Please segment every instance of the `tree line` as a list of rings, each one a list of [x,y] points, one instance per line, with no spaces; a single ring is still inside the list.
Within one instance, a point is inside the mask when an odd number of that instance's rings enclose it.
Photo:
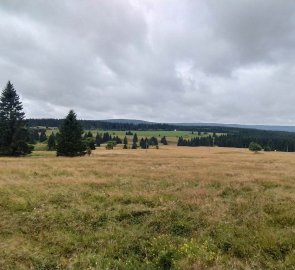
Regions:
[[[224,133],[239,132],[242,128],[231,127],[215,126],[202,126],[184,125],[180,125],[160,123],[127,123],[109,122],[105,120],[78,120],[84,130],[96,130],[100,129],[102,130],[133,131],[146,131],[150,130],[167,131],[172,131],[177,130],[188,131],[194,133],[211,133]],[[45,118],[41,119],[28,119],[28,126],[31,127],[41,126],[46,127],[53,127],[58,128],[64,120],[62,119]],[[242,129],[245,130],[253,130],[251,129]]]
[[[203,146],[215,146],[224,147],[247,148],[253,142],[260,145],[264,150],[269,151],[295,152],[295,134],[286,132],[276,132],[262,131],[250,133],[246,131],[232,134],[221,135],[217,136],[199,137],[188,139],[184,139],[183,137],[179,137],[177,145],[180,146],[188,146],[192,147]]]

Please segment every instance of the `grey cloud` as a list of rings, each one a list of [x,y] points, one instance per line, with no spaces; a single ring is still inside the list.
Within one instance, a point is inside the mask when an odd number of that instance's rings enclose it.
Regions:
[[[294,124],[295,106],[294,108],[295,60],[295,3],[291,0],[282,1],[270,0],[220,0],[183,1],[173,0],[115,0],[87,1],[69,0],[63,1],[27,0],[2,0],[0,4],[0,83],[3,88],[9,78],[21,95],[28,117],[63,117],[71,107],[77,112],[80,118],[94,119],[113,118],[133,118],[157,121],[178,122],[216,122],[278,124]]]

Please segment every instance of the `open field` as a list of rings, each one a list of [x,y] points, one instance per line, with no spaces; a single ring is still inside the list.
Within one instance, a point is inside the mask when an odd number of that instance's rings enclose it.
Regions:
[[[198,137],[198,132],[193,133],[189,131],[183,131],[179,130],[175,131],[153,130],[146,130],[142,131],[138,130],[140,131],[131,131],[134,135],[135,133],[140,137],[152,137],[150,136],[160,137],[160,138],[164,136],[169,137],[180,137],[187,138]],[[90,131],[94,133],[92,134],[107,132],[112,135],[117,135],[120,137],[124,137],[126,133],[126,131],[118,131],[116,130],[110,131],[92,130]],[[213,135],[213,133],[209,132],[205,133],[201,133],[200,137],[201,136],[206,136]],[[222,133],[217,133],[217,135],[221,134]]]
[[[189,139],[197,137],[206,137],[210,135],[212,136],[214,134],[211,132],[203,133],[203,132],[199,135],[198,136],[198,132],[184,131],[179,130],[175,131],[155,130],[147,130],[143,131],[130,131],[134,134],[136,133],[139,139],[147,137],[149,138],[153,136],[157,138],[159,142],[160,140],[163,136],[166,136],[166,138],[169,144],[173,144],[173,145],[177,144],[178,138],[181,137],[186,138],[184,139]],[[129,143],[132,144],[132,141],[133,135],[126,135],[126,131],[110,130],[85,130],[85,133],[89,131],[91,131],[94,136],[98,133],[102,133],[107,132],[111,135],[114,136],[119,136],[122,140],[125,136],[126,136]],[[55,133],[59,130],[53,130],[47,129],[46,134],[48,136],[53,132]],[[216,133],[217,136],[223,135],[225,133]]]
[[[161,137],[165,136],[168,137],[178,137],[182,136],[184,138],[191,138],[196,137],[198,136],[198,132],[184,131],[179,130],[175,131],[155,130],[131,130],[131,131],[134,135],[135,133],[140,137],[152,137],[150,136]],[[85,130],[85,132],[91,131],[95,136],[97,132],[98,133],[102,133],[107,132],[112,135],[117,135],[124,138],[125,134],[126,136],[126,131],[114,130]],[[47,128],[46,133],[48,137],[52,132],[56,133],[59,129],[52,130]],[[200,136],[204,136],[213,135],[213,133],[211,132],[204,133],[202,132]],[[224,133],[215,133],[219,135]]]
[[[92,157],[70,158],[56,158],[54,152],[36,151],[29,158],[0,158],[0,269],[217,269],[295,269],[295,154],[274,152],[254,154],[245,149],[217,148],[190,148],[170,146],[147,150],[106,150],[102,147],[94,151]]]

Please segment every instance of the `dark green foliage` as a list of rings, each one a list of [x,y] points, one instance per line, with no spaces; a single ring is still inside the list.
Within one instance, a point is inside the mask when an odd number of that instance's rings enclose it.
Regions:
[[[48,150],[51,151],[56,149],[56,141],[54,133],[52,132],[53,133],[49,136],[48,141]]]
[[[138,138],[136,132],[133,137],[133,143],[137,143],[138,142]]]
[[[30,128],[29,131],[29,143],[31,144],[35,144],[38,140],[39,142],[39,138],[38,129],[34,128]]]
[[[116,137],[113,137],[113,141],[117,142],[115,143],[118,144],[122,144],[122,138],[121,140],[118,136],[114,136]]]
[[[102,138],[100,134],[98,132],[95,139],[96,147],[100,147],[100,145],[102,142]]]
[[[255,152],[261,151],[262,150],[262,146],[260,144],[253,142],[252,141],[249,145],[249,150]]]
[[[84,144],[85,144],[87,149],[94,150],[96,149],[96,144],[97,146],[96,140],[97,142],[97,138],[98,137],[94,138],[92,133],[91,132],[91,131],[84,133],[83,140]],[[100,144],[99,145],[100,147]]]
[[[149,145],[153,146],[157,146],[158,145],[158,141],[156,137],[151,137],[149,140]]]
[[[57,155],[60,156],[77,156],[85,154],[86,147],[84,143],[82,141],[82,137],[83,131],[78,121],[77,120],[76,115],[72,109],[64,120],[60,128],[60,139],[58,140],[57,151]]]
[[[85,141],[86,140],[89,138],[93,138],[93,133],[92,135],[91,131],[84,133],[83,137]]]
[[[162,137],[160,142],[164,145],[168,145],[168,143],[165,135],[164,137]]]
[[[128,143],[127,137],[125,135],[123,142],[123,143],[127,145]]]
[[[133,135],[133,134],[130,130],[126,132],[126,135]]]
[[[128,149],[127,144],[124,144],[123,149]]]
[[[213,146],[213,139],[210,135],[207,137],[199,137],[188,139],[184,139],[183,137],[179,137],[178,141],[177,146],[190,146],[194,147],[201,146]]]
[[[148,149],[149,147],[149,140],[147,138],[143,139],[143,137],[140,141],[140,147],[143,149]]]
[[[138,147],[136,142],[133,142],[132,147],[132,149],[137,149],[137,147]]]
[[[264,131],[256,130],[241,130],[241,132],[237,133],[230,134],[218,136],[215,139],[215,145],[222,147],[231,147],[244,148],[248,148],[251,142],[256,142],[264,148],[269,147],[272,151],[274,150],[281,151],[286,152],[284,151],[295,152],[295,133],[281,132]]]
[[[87,148],[92,149],[90,150],[94,150],[96,149],[96,145],[95,140],[93,137],[87,137],[87,138],[83,140],[83,141]]]
[[[33,147],[27,144],[30,140],[29,132],[26,126],[25,115],[23,111],[23,107],[15,90],[13,86],[9,81],[6,87],[3,91],[0,100],[0,155],[15,156],[25,155],[31,153]]]
[[[112,136],[107,132],[103,134],[102,139],[102,143],[105,143],[112,140]]]
[[[58,145],[61,140],[61,136],[59,132],[58,131],[55,135],[56,146],[57,145]]]
[[[267,145],[267,146],[264,147],[264,151],[267,152],[272,151],[271,147]]]
[[[29,131],[29,142],[30,144],[34,144],[38,142],[45,142],[47,140],[46,129],[44,128],[34,127],[36,128],[29,128],[28,133]]]
[[[141,148],[144,149],[145,147],[144,143],[144,139],[142,138],[141,137],[140,143],[139,143]]]
[[[40,133],[39,137],[39,141],[41,142],[45,142],[47,140],[46,131],[47,130],[43,129],[38,133]]]
[[[109,141],[106,146],[106,149],[109,150],[113,149],[116,144],[114,141]]]
[[[116,143],[117,144],[122,144],[122,139],[118,136],[113,136],[111,135],[107,132],[106,132],[102,134],[97,133],[96,138],[96,142],[97,146],[100,146],[100,144],[110,142],[108,141],[112,141]]]

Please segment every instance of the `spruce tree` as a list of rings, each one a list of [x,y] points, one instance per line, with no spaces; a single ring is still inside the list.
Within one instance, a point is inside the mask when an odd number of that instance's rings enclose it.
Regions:
[[[137,149],[137,147],[138,147],[136,142],[133,142],[132,147],[132,149]]]
[[[145,142],[143,138],[141,138],[140,143],[140,147],[143,149],[145,149]]]
[[[102,138],[100,134],[98,133],[97,133],[95,141],[96,142],[96,146],[99,147],[100,147],[100,145],[102,142]]]
[[[94,150],[96,149],[96,145],[95,140],[93,137],[88,137],[85,139],[84,137],[83,142],[85,144],[87,149],[89,148],[90,150]]]
[[[158,141],[156,137],[152,136],[149,140],[149,145],[153,146],[157,146],[158,145]]]
[[[77,119],[76,115],[72,109],[64,120],[60,128],[60,133],[57,148],[57,155],[60,156],[75,156],[84,155],[85,153],[86,147],[82,140],[82,137],[83,131]]]
[[[29,142],[31,144],[35,144],[39,139],[39,137],[38,130],[34,128],[30,128],[29,131],[29,139],[30,137]]]
[[[45,142],[47,140],[46,131],[47,130],[41,130],[40,132],[39,141],[41,142]]]
[[[61,139],[60,133],[58,132],[56,132],[55,137],[56,145],[58,145]]]
[[[149,142],[148,138],[145,138],[144,142],[145,146],[145,149],[148,149],[149,147]]]
[[[53,132],[52,133],[49,137],[48,140],[48,150],[51,151],[56,149],[56,145],[55,136]]]
[[[126,146],[128,143],[127,137],[125,135],[123,142]]]
[[[168,145],[168,143],[165,135],[163,138],[162,136],[161,143],[164,145]]]
[[[137,144],[136,143],[138,142],[138,138],[136,133],[135,132],[133,139],[133,143]]]
[[[6,88],[2,92],[0,99],[0,155],[16,156],[25,155],[32,152],[33,147],[28,145],[27,143],[30,139],[29,131],[26,125],[25,117],[25,113],[23,111],[23,107],[18,95],[10,81],[7,82]]]

